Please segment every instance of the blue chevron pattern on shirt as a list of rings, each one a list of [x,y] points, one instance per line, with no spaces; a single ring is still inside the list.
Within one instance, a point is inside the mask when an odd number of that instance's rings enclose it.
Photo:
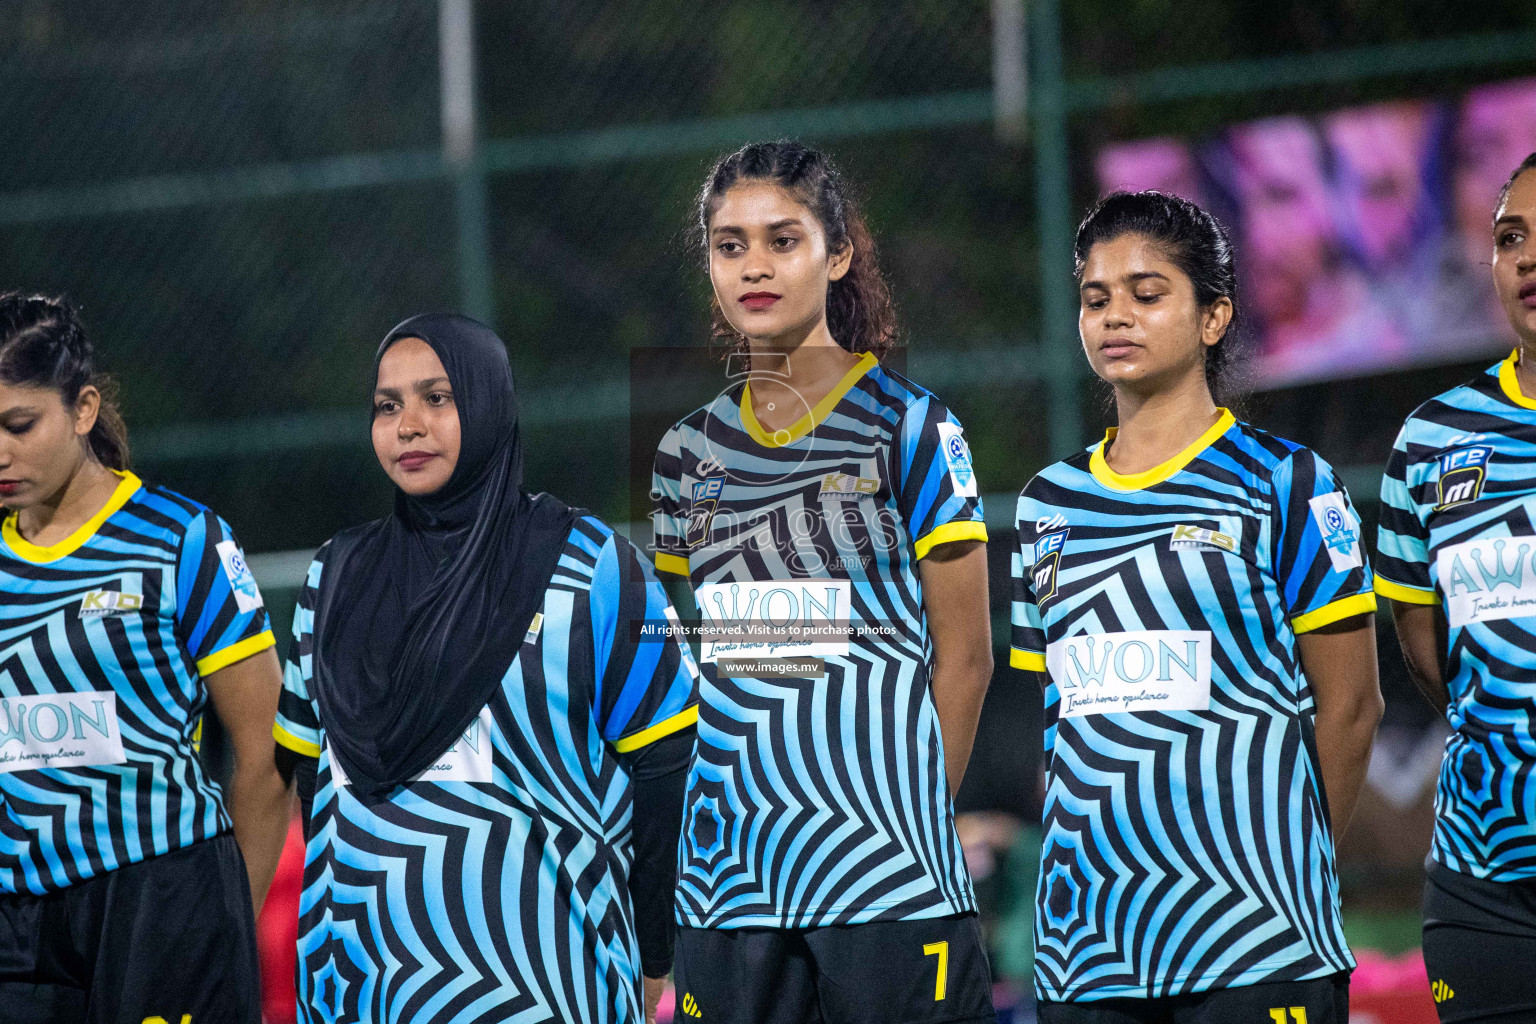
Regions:
[[[751,413],[750,382],[736,385],[668,430],[658,448],[653,479],[658,567],[687,577],[714,620],[773,619],[795,600],[849,624],[844,653],[827,651],[813,679],[720,672],[705,660],[697,757],[689,781],[679,886],[679,919],[695,927],[813,927],[942,916],[975,910],[972,886],[954,828],[939,725],[929,688],[933,659],[917,563],[937,544],[987,538],[977,484],[959,423],[936,397],[865,355],[834,390],[792,427],[769,434]]]
[[[0,525],[0,857],[0,893],[45,894],[231,830],[219,785],[207,776],[197,753],[198,727],[210,701],[205,677],[275,643],[259,593],[227,524],[204,507],[168,490],[145,486],[132,473],[120,473],[120,483],[105,507],[73,536],[51,547],[37,547],[19,536],[14,513]]]
[[[1158,998],[1251,984],[1319,978],[1354,966],[1340,927],[1333,843],[1313,737],[1313,697],[1299,660],[1296,634],[1375,609],[1357,516],[1327,464],[1310,451],[1239,422],[1224,411],[1216,424],[1183,454],[1147,473],[1121,476],[1108,467],[1103,444],[1044,469],[1023,490],[1016,513],[1020,548],[1013,554],[1013,665],[1045,674],[1047,789],[1036,927],[1036,987],[1042,1000],[1074,1001],[1121,997]]]
[[[300,909],[298,987],[301,1019],[311,1024],[369,1021],[393,1024],[529,1024],[550,1021],[614,1024],[643,1021],[638,952],[627,879],[631,862],[631,785],[617,756],[694,723],[697,667],[677,638],[641,636],[639,626],[674,620],[665,593],[633,546],[590,515],[574,525],[537,617],[495,697],[462,737],[422,777],[373,802],[354,795],[331,756],[313,696],[314,607],[327,549],[319,551],[300,597],[275,738],[295,752],[319,757]]]
[[[1452,727],[1438,783],[1432,859],[1453,870],[1496,881],[1536,878],[1536,562],[1536,402],[1520,393],[1513,355],[1474,380],[1428,401],[1407,419],[1394,445],[1383,481],[1376,587],[1382,595],[1405,603],[1443,604],[1446,615],[1445,675],[1451,703],[1445,711]]]

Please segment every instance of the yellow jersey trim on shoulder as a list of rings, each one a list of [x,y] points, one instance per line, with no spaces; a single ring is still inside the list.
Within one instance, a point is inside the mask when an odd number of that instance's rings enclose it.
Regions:
[[[1498,377],[1501,388],[1507,398],[1516,405],[1528,409],[1536,409],[1536,399],[1527,397],[1521,390],[1516,370],[1518,364],[1519,348],[1517,347],[1500,365]]]
[[[1440,603],[1440,598],[1436,591],[1402,585],[1376,574],[1373,585],[1375,593],[1390,600],[1408,604],[1429,605]]]
[[[319,745],[297,736],[285,729],[280,723],[274,722],[272,733],[276,743],[292,751],[304,756],[319,759],[322,750]]]
[[[1104,454],[1106,445],[1114,439],[1119,428],[1108,428],[1105,437],[1093,451],[1090,461],[1090,470],[1095,479],[1107,487],[1119,491],[1132,491],[1144,489],[1165,481],[1183,469],[1236,423],[1235,417],[1227,408],[1218,408],[1219,416],[1216,422],[1195,441],[1175,456],[1148,470],[1132,474],[1117,473],[1108,464]]]
[[[698,704],[694,704],[683,711],[641,731],[613,742],[614,751],[622,753],[641,748],[696,723],[698,718],[699,710]]]
[[[1015,668],[1027,671],[1042,672],[1047,671],[1045,655],[1040,652],[1028,651],[1010,647],[1010,665]]]
[[[655,556],[655,566],[658,571],[662,571],[686,578],[690,575],[690,568],[688,559],[678,555],[662,552],[657,552]]]
[[[987,541],[988,537],[985,522],[977,520],[962,520],[942,524],[914,542],[915,560],[922,560],[935,546],[959,541],[974,540]]]
[[[18,512],[11,512],[0,525],[0,534],[15,555],[29,562],[44,563],[56,561],[73,553],[90,540],[110,516],[119,511],[142,486],[140,479],[130,471],[110,470],[121,480],[105,504],[88,520],[63,540],[48,546],[35,545],[23,538],[17,527]]]
[[[1292,633],[1299,635],[1353,616],[1374,612],[1377,608],[1376,594],[1367,592],[1340,599],[1313,611],[1291,618]]]
[[[199,676],[206,677],[275,645],[275,635],[268,629],[257,635],[244,639],[212,653],[197,661],[196,668]]]
[[[740,416],[747,433],[761,445],[771,448],[783,447],[793,443],[807,434],[820,423],[865,374],[879,363],[873,353],[865,352],[837,384],[809,412],[787,428],[782,428],[769,434],[758,421],[752,409],[749,381],[743,388],[740,401]]]

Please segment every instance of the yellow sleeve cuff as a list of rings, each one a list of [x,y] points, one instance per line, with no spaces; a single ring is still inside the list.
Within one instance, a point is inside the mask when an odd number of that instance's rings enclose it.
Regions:
[[[641,748],[696,723],[698,718],[698,705],[694,704],[681,712],[641,731],[613,742],[614,751],[622,753]]]
[[[295,735],[287,730],[279,722],[274,722],[272,733],[275,741],[280,745],[294,752],[304,756],[319,759],[321,751],[319,745]]]
[[[1431,605],[1439,603],[1439,597],[1436,591],[1417,588],[1399,584],[1376,574],[1373,585],[1375,592],[1381,596],[1397,602],[1424,605]]]
[[[985,522],[976,520],[948,522],[937,527],[914,543],[916,559],[920,560],[927,555],[933,547],[942,544],[965,540],[979,540],[985,542],[988,538]]]
[[[662,571],[686,578],[690,575],[689,559],[680,556],[663,552],[657,552],[655,556],[655,566],[658,571]]]
[[[207,677],[228,666],[245,659],[268,648],[275,646],[275,638],[271,630],[266,630],[258,635],[244,639],[210,654],[196,661],[195,666],[199,676]]]
[[[1023,650],[1016,648],[1010,648],[1010,666],[1027,671],[1046,672],[1046,661],[1044,653]]]
[[[1374,612],[1378,608],[1375,593],[1363,593],[1340,599],[1313,611],[1290,619],[1292,632],[1299,635],[1353,616]]]

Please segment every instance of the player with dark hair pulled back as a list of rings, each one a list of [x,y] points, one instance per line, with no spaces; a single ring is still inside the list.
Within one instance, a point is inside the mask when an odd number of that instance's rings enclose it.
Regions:
[[[961,425],[933,395],[881,364],[898,337],[890,297],[877,265],[873,241],[841,174],[826,155],[794,141],[752,144],[718,160],[699,197],[697,222],[714,296],[714,331],[749,368],[747,378],[669,429],[658,449],[653,480],[658,568],[690,580],[707,626],[740,630],[741,641],[705,641],[697,752],[689,776],[680,854],[676,974],[680,1018],[740,1022],[991,1021],[990,977],[969,877],[953,822],[952,795],[963,775],[992,666],[982,506]],[[827,632],[753,643],[751,629],[789,624]]]
[[[1536,152],[1516,167],[1497,198],[1490,231],[1492,276],[1496,293],[1518,340],[1511,354],[1472,381],[1429,400],[1408,416],[1390,453],[1383,481],[1376,590],[1390,602],[1403,654],[1416,685],[1451,725],[1436,795],[1436,824],[1428,862],[1424,902],[1424,958],[1441,1021],[1511,1024],[1536,1019],[1536,898],[1536,615],[1536,584],[1536,387]]]
[[[1310,450],[1251,427],[1217,404],[1232,358],[1238,295],[1232,250],[1222,226],[1199,206],[1160,192],[1109,194],[1082,221],[1075,244],[1081,342],[1093,371],[1113,390],[1118,423],[1101,442],[1043,470],[1025,487],[1018,503],[1011,663],[1035,676],[1045,692],[1047,784],[1036,918],[1036,987],[1042,1024],[1226,1024],[1239,1021],[1347,1024],[1350,957],[1340,923],[1334,842],[1351,817],[1382,708],[1375,661],[1374,598],[1355,511],[1328,464]]]
[[[0,578],[0,722],[0,1014],[16,1024],[161,1020],[256,1024],[261,1015],[253,917],[273,876],[287,830],[291,795],[275,765],[270,738],[281,683],[273,637],[259,591],[229,527],[208,509],[173,492],[145,485],[128,469],[128,437],[75,309],[59,299],[10,293],[0,297]],[[236,768],[226,792],[206,774],[198,755],[202,717],[211,707],[231,738]]]

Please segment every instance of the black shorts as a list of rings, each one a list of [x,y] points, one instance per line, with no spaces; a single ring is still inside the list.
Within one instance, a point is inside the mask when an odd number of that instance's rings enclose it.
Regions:
[[[902,1024],[994,1021],[990,971],[976,914],[940,918],[803,929],[729,928],[731,929],[678,928],[674,974],[677,1024],[729,1021],[733,1024]]]
[[[1423,951],[1433,996],[1442,1022],[1497,1022],[1501,1024],[1536,1020],[1536,879],[1511,882],[1485,881],[1431,862],[1425,889]]]
[[[1267,983],[1206,991],[1189,995],[1154,999],[1120,998],[1079,1002],[1039,1003],[1037,1008],[1039,1024],[1250,1024],[1349,1024],[1348,973],[1341,973],[1309,981]]]
[[[149,860],[129,865],[46,896],[0,895],[0,1018],[10,1024],[135,1024],[164,1021],[175,1024],[257,1024],[260,1020],[260,981],[248,877],[236,842],[227,834]]]

